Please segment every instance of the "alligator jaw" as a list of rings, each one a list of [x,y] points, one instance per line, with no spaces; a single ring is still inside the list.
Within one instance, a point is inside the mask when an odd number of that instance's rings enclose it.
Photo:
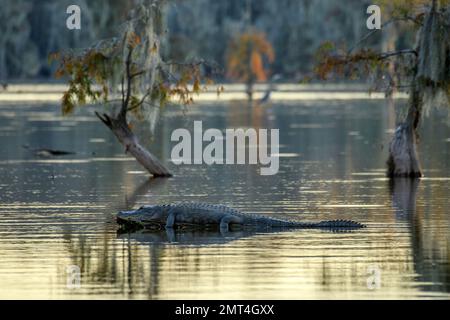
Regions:
[[[134,221],[131,221],[127,219],[125,219],[119,216],[117,216],[116,220],[119,225],[119,233],[124,233],[140,231],[146,227],[142,224]]]

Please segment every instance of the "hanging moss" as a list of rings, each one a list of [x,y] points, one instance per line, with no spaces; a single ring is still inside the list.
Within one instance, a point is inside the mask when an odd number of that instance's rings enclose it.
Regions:
[[[449,6],[444,6],[439,9],[439,3],[435,1],[426,19],[419,36],[419,45],[418,70],[416,79],[418,88],[423,95],[423,103],[422,107],[425,114],[433,107],[448,106],[450,101],[450,57]]]
[[[397,127],[395,135],[389,147],[388,177],[410,177],[415,178],[423,176],[417,152],[417,131],[421,116],[429,111],[431,107],[442,106],[449,106],[450,60],[449,13],[450,6],[448,4],[439,9],[438,2],[434,0],[431,8],[425,19],[424,24],[419,34],[417,63],[412,84],[411,95],[408,114],[404,122]]]
[[[442,14],[436,10],[432,9],[425,22],[424,26],[421,31],[420,36],[419,49],[418,80],[426,86],[439,86],[446,78],[445,66],[447,58],[447,51],[448,47],[447,38],[447,32]]]

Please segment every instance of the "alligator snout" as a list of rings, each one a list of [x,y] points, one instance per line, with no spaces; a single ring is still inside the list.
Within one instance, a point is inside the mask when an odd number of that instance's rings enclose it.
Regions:
[[[135,211],[122,211],[117,214],[116,219],[116,220],[120,227],[119,232],[120,233],[127,231],[137,231],[142,229],[143,228],[142,224],[138,223],[133,217],[135,215]]]
[[[130,222],[130,217],[136,212],[134,211],[122,211],[118,213],[116,218],[118,223],[121,224],[125,224]]]
[[[137,211],[120,211],[118,214],[118,216],[123,216],[121,217],[128,216],[129,216],[135,213]]]

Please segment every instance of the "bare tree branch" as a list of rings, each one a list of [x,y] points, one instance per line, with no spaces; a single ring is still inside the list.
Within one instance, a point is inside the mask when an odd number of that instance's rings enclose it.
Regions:
[[[131,71],[132,55],[133,51],[133,47],[129,45],[128,49],[129,48],[128,54],[126,60],[126,75],[127,83],[126,94],[125,98],[120,114],[121,117],[126,118],[126,114],[128,110],[128,107],[130,100],[132,88],[131,81],[132,83]]]
[[[416,18],[408,16],[404,16],[399,18],[394,18],[382,24],[381,29],[375,29],[369,32],[364,36],[357,42],[348,50],[348,54],[350,54],[361,44],[384,28],[392,24],[392,23],[404,21],[411,21],[416,24],[421,25],[421,24]]]
[[[121,88],[122,102],[122,106],[125,102],[125,93],[124,89],[125,91],[124,86],[124,76],[122,76],[121,79]]]
[[[103,114],[103,116],[101,115],[97,112],[95,112],[96,116],[108,127],[111,127],[112,123],[110,118],[107,114]]]
[[[139,72],[137,72],[131,75],[131,78],[134,79],[134,78],[142,75],[146,73],[145,72],[147,71],[143,70]]]
[[[137,104],[127,109],[127,111],[132,111],[139,108],[140,107],[144,104],[146,99],[152,92],[152,90],[149,90],[142,98]],[[148,105],[150,105],[149,102]]]
[[[395,51],[382,53],[380,54],[379,59],[382,60],[395,56],[403,55],[408,54],[412,54],[416,56],[416,57],[418,56],[418,52],[416,50],[412,49],[403,49],[405,50],[401,50]]]

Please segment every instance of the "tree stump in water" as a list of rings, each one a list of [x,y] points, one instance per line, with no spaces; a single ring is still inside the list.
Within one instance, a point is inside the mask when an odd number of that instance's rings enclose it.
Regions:
[[[404,177],[417,178],[423,175],[418,156],[415,130],[413,126],[403,123],[397,127],[395,134],[389,148],[388,170],[387,175],[392,178],[395,177]]]

